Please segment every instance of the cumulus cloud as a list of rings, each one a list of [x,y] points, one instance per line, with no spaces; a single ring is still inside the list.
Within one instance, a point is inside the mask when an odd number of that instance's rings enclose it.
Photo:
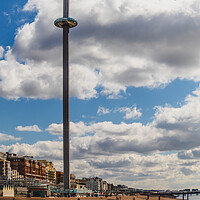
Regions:
[[[107,97],[114,97],[121,92],[126,92],[126,88],[131,86],[138,87],[144,86],[149,87],[157,87],[161,85],[165,85],[176,78],[199,80],[198,56],[199,52],[199,44],[196,43],[199,33],[198,12],[192,8],[195,6],[191,3],[186,3],[182,1],[178,3],[171,1],[167,8],[164,1],[149,3],[144,3],[136,1],[117,1],[117,3],[108,3],[108,0],[101,3],[97,3],[95,8],[89,7],[90,12],[85,15],[91,18],[97,23],[88,24],[80,22],[79,31],[75,32],[73,37],[83,42],[84,46],[87,46],[89,56],[91,62],[99,66],[100,71],[102,75],[102,83],[103,89],[101,94],[109,95]],[[89,63],[85,58],[87,52],[82,53],[78,48],[78,44],[72,47],[81,53],[80,60],[73,59],[74,62],[80,62]],[[123,24],[123,28],[119,32],[118,24],[119,18]],[[78,35],[83,28],[85,35]],[[95,46],[97,46],[93,52],[89,51]],[[87,35],[90,39],[85,39]],[[141,9],[143,5],[145,9]],[[106,21],[104,16],[107,16]],[[193,69],[191,72],[191,66]]]
[[[36,132],[42,132],[42,130],[37,126],[39,125],[34,125],[32,126],[24,126],[26,127],[21,126],[17,126],[15,129],[15,130],[20,131]]]
[[[200,79],[199,61],[200,47],[198,40],[200,27],[199,18],[199,3],[194,0],[188,2],[184,0],[178,1],[160,1],[142,2],[137,0],[97,1],[92,2],[88,0],[83,3],[75,0],[71,4],[71,15],[78,19],[80,25],[75,29],[71,30],[70,41],[70,85],[71,87],[70,92],[72,96],[82,99],[97,98],[99,94],[108,96],[106,98],[118,98],[123,94],[125,94],[128,87],[149,87],[153,88],[165,85],[177,78],[199,81]],[[47,3],[40,0],[29,0],[22,11],[37,11],[37,14],[33,22],[24,24],[23,26],[18,28],[14,44],[10,52],[13,57],[0,62],[0,74],[13,74],[10,78],[1,77],[2,83],[0,90],[0,96],[7,98],[16,99],[20,97],[48,99],[49,98],[57,98],[61,96],[62,74],[61,70],[62,40],[62,31],[53,26],[53,21],[62,15],[62,2],[54,0]],[[123,24],[123,28],[119,30],[119,21]],[[31,74],[32,78],[28,75]]]
[[[81,99],[86,99],[95,98],[98,96],[95,88],[98,86],[101,79],[101,76],[93,70],[90,69],[84,66],[77,65],[73,65],[70,69],[71,69],[70,82],[71,88],[70,86],[71,95],[75,97],[77,97]]]
[[[46,99],[50,97],[53,98],[61,96],[61,92],[55,88],[61,87],[61,82],[56,82],[57,79],[61,80],[61,72],[55,68],[49,67],[44,63],[40,64],[40,68],[35,68],[31,63],[26,65],[18,63],[15,58],[11,53],[11,50],[8,50],[6,54],[6,60],[0,60],[0,77],[1,81],[0,90],[0,95],[5,98],[12,99],[17,99],[21,97],[32,98],[37,98]],[[6,75],[10,74],[10,76]]]
[[[46,130],[47,131],[51,134],[54,135],[62,135],[63,133],[63,125],[61,124],[56,124],[54,123],[50,125],[49,126]]]
[[[200,81],[199,59],[200,49],[199,37],[200,27],[199,2],[195,0],[188,1],[160,0],[144,1],[134,0],[101,0],[93,1],[87,0],[83,2],[72,0],[70,14],[79,20],[79,27],[70,31],[70,95],[82,99],[96,98],[100,95],[105,95],[109,98],[118,98],[125,93],[128,87],[154,87],[164,86],[176,78]],[[200,171],[199,167],[200,143],[199,129],[200,103],[200,93],[198,89],[185,99],[185,104],[179,107],[163,106],[156,106],[154,120],[146,125],[139,123],[125,123],[115,124],[111,122],[88,123],[80,122],[70,122],[71,142],[71,151],[72,169],[75,174],[88,176],[97,175],[117,183],[126,181],[138,187],[157,188],[162,188],[188,187],[188,184],[198,185]],[[37,15],[32,23],[26,23],[17,30],[14,46],[4,52],[5,59],[0,61],[0,96],[10,99],[17,99],[21,97],[46,99],[61,97],[62,80],[61,61],[62,50],[61,45],[61,31],[53,26],[53,21],[62,15],[62,1],[50,0],[46,2],[39,0],[29,0],[25,6],[24,11],[37,11]],[[15,144],[8,146],[0,145],[1,152],[9,151],[21,154],[31,154],[38,159],[48,159],[56,161],[56,164],[59,168],[62,157],[62,142],[56,141],[40,141],[34,144]],[[126,119],[142,116],[142,112],[135,107],[122,109]],[[46,129],[51,135],[62,135],[62,124],[53,123]],[[2,139],[18,140],[21,139],[3,134]],[[179,153],[166,153],[179,150]],[[119,28],[119,21],[124,26]],[[190,183],[188,183],[187,176],[190,176]],[[107,112],[105,108],[101,113]]]
[[[40,67],[36,67],[33,63],[29,62],[26,64],[22,64],[15,60],[17,59],[12,55],[11,50],[8,50],[6,54],[6,60],[0,60],[0,77],[1,81],[0,90],[0,95],[5,98],[10,99],[17,99],[21,97],[31,98],[35,99],[39,98],[41,99],[56,98],[61,98],[62,94],[61,90],[62,86],[62,72],[60,67],[60,69],[45,62],[40,63]],[[77,65],[69,68],[71,72],[70,85],[70,95],[75,96],[81,99],[96,97],[98,93],[94,89],[98,83],[98,74],[94,71]],[[78,74],[81,74],[77,82],[75,83]],[[89,77],[91,77],[86,79],[89,81],[82,81]],[[7,74],[11,74],[8,78]]]
[[[114,124],[111,122],[103,122],[87,124],[83,122],[74,123],[70,122],[71,132],[71,140],[70,144],[71,160],[71,170],[79,177],[96,175],[114,183],[121,183],[136,187],[146,187],[158,189],[175,188],[179,189],[187,187],[191,184],[199,184],[196,180],[200,173],[199,162],[200,153],[199,132],[198,126],[199,122],[198,118],[200,109],[198,107],[200,99],[199,88],[191,94],[187,96],[185,104],[176,108],[168,106],[161,107],[157,107],[154,120],[150,123],[145,125],[138,123],[125,124],[127,123]],[[55,161],[57,169],[62,170],[62,141],[40,141],[33,144],[14,144],[9,146],[1,145],[0,150],[4,152],[8,151],[23,155],[26,154],[33,155],[37,159],[46,159]],[[47,129],[51,134],[62,135],[62,124],[51,124]],[[179,150],[178,153],[170,153],[175,150]],[[190,183],[188,183],[188,177],[190,177]]]
[[[76,174],[77,177],[90,176],[96,175],[101,177],[111,183],[118,184],[126,184],[132,187],[142,187],[158,189],[175,188],[180,188],[188,186],[190,184],[197,182],[198,173],[200,172],[199,161],[195,162],[189,169],[187,165],[184,166],[185,160],[179,160],[176,153],[167,155],[165,154],[154,154],[146,156],[141,155],[133,153],[112,155],[107,156],[105,155],[99,155],[97,154],[91,157],[84,157],[78,159],[73,157],[74,145],[75,144],[71,144],[71,172]],[[44,141],[40,141],[31,145],[22,143],[22,144],[17,143],[9,146],[1,145],[0,147],[0,151],[5,152],[14,152],[20,155],[33,155],[35,159],[46,159],[53,162],[55,165],[57,170],[62,170],[62,142]],[[188,183],[188,176],[190,176],[190,183]]]
[[[182,150],[182,151],[196,148],[200,146],[199,129],[199,120],[200,110],[198,107],[200,100],[200,93],[198,88],[192,94],[187,96],[185,100],[186,102],[182,106],[175,108],[167,105],[163,107],[157,107],[153,121],[145,125],[141,123],[130,123],[128,124],[123,122],[118,125],[108,121],[96,123],[83,123],[85,122],[70,123],[71,141],[74,146],[75,150],[73,151],[74,157],[85,157],[97,154],[100,155],[108,154],[108,155],[120,153],[134,152],[141,153],[147,153],[165,151]],[[51,124],[47,130],[52,134],[62,135],[62,124]],[[194,151],[186,154],[179,152],[179,156],[185,157],[190,156],[198,155],[198,151]],[[79,140],[79,143],[75,142]]]
[[[71,122],[70,123],[70,132],[72,137],[74,136],[78,136],[85,135],[87,133],[91,131],[90,127],[88,127],[85,123],[80,121],[80,122],[75,123]],[[53,135],[63,135],[63,124],[59,124],[53,123],[51,124],[50,124],[48,128],[47,127],[46,131]]]
[[[157,107],[153,121],[145,125],[138,123],[125,124],[125,123],[115,124],[111,122],[106,122],[92,123],[88,124],[81,122],[81,126],[74,123],[76,130],[75,132],[80,134],[71,135],[71,156],[73,169],[76,174],[97,175],[118,182],[126,180],[129,183],[134,183],[143,187],[144,183],[147,187],[161,188],[179,188],[188,186],[188,175],[192,183],[196,184],[196,177],[200,171],[199,165],[200,149],[199,127],[198,129],[200,109],[198,107],[200,104],[200,93],[198,87],[193,93],[185,98],[185,104],[176,108],[168,105],[161,107]],[[165,153],[177,150],[177,153]],[[158,154],[161,152],[166,152],[163,154]],[[80,159],[82,166],[79,165]],[[84,172],[85,168],[89,169]],[[174,180],[172,182],[167,180]]]
[[[3,134],[5,133],[0,133],[0,140],[1,142],[10,141],[18,141],[22,139],[19,137],[15,137],[11,135]]]
[[[124,113],[125,113],[125,116],[122,118],[128,119],[126,120],[131,119],[136,119],[141,117],[142,115],[142,113],[141,113],[139,108],[138,110],[136,106],[133,106],[129,108],[127,107],[123,107],[118,109],[119,112]]]
[[[10,145],[10,146],[1,145],[0,149],[4,152],[13,152],[19,155],[32,155],[38,159],[45,159],[58,160],[62,159],[62,142],[46,141],[39,141],[33,144],[32,145],[23,143],[21,144],[18,143]],[[51,151],[51,155],[50,153]]]
[[[195,172],[190,169],[190,168],[183,167],[182,169],[181,167],[181,171],[184,175],[188,176],[195,173]]]
[[[200,171],[199,165],[200,149],[199,127],[198,129],[200,109],[198,107],[200,100],[200,93],[198,88],[192,94],[187,96],[183,105],[176,108],[168,105],[161,107],[156,107],[155,114],[153,121],[145,125],[138,123],[132,123],[128,124],[123,122],[119,124],[114,124],[113,122],[85,123],[84,122],[70,123],[71,141],[71,156],[73,172],[80,176],[83,174],[87,176],[97,175],[118,182],[126,180],[127,182],[136,181],[138,186],[144,184],[144,179],[147,187],[152,183],[154,187],[162,185],[168,188],[176,186],[188,186],[187,177],[191,177],[191,181],[195,183],[196,177]],[[61,164],[62,146],[62,142],[42,141],[32,145],[24,144],[16,144],[8,146],[1,146],[2,151],[11,151],[23,154],[32,154],[41,159],[49,154],[49,148],[54,145],[54,148],[48,158],[56,160],[58,168]],[[45,130],[55,135],[62,135],[62,124],[57,124],[53,123]],[[176,180],[172,185],[170,180]],[[178,151],[178,153],[170,153],[174,151]],[[159,180],[159,185],[155,180]],[[84,172],[85,168],[88,169]]]
[[[102,115],[110,113],[112,111],[110,109],[102,107],[103,106],[99,106],[97,112],[98,115]]]
[[[187,159],[192,160],[199,159],[200,157],[200,147],[199,147],[192,149],[178,152],[178,155],[179,159],[180,159],[189,160]]]
[[[1,45],[0,47],[0,58],[2,58],[4,51],[4,49]]]

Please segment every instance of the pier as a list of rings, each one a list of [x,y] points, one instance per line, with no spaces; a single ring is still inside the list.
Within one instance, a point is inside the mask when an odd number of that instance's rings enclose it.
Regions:
[[[190,199],[190,195],[196,195],[194,194],[199,195],[200,193],[200,191],[167,191],[163,192],[157,191],[151,192],[153,191],[137,191],[132,193],[133,194],[138,194],[142,196],[146,196],[146,199],[148,200],[150,196],[154,197],[158,197],[158,200],[161,200],[161,197],[167,197],[171,198],[182,197],[182,200],[188,200]]]

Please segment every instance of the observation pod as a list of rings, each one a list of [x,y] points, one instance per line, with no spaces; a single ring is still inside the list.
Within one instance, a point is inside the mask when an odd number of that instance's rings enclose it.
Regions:
[[[58,18],[58,19],[54,21],[54,25],[59,28],[64,28],[64,26],[68,26],[70,28],[76,27],[78,25],[78,21],[72,18]]]

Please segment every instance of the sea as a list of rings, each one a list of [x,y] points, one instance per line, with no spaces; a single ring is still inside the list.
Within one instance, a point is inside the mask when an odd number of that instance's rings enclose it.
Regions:
[[[189,196],[189,200],[200,200],[200,194],[198,195],[193,195],[195,194]],[[182,199],[182,196],[181,196],[176,199]],[[184,199],[186,200],[186,198],[187,200],[186,195]]]

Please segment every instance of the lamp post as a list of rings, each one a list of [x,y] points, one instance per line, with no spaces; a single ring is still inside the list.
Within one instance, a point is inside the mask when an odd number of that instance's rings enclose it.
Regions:
[[[63,0],[63,18],[60,18],[54,21],[55,26],[60,27],[58,28],[63,28],[63,153],[64,173],[64,190],[69,190],[70,188],[70,138],[69,125],[70,121],[69,106],[69,29],[74,27],[77,26],[78,22],[74,19],[73,18],[69,18],[69,0]]]

